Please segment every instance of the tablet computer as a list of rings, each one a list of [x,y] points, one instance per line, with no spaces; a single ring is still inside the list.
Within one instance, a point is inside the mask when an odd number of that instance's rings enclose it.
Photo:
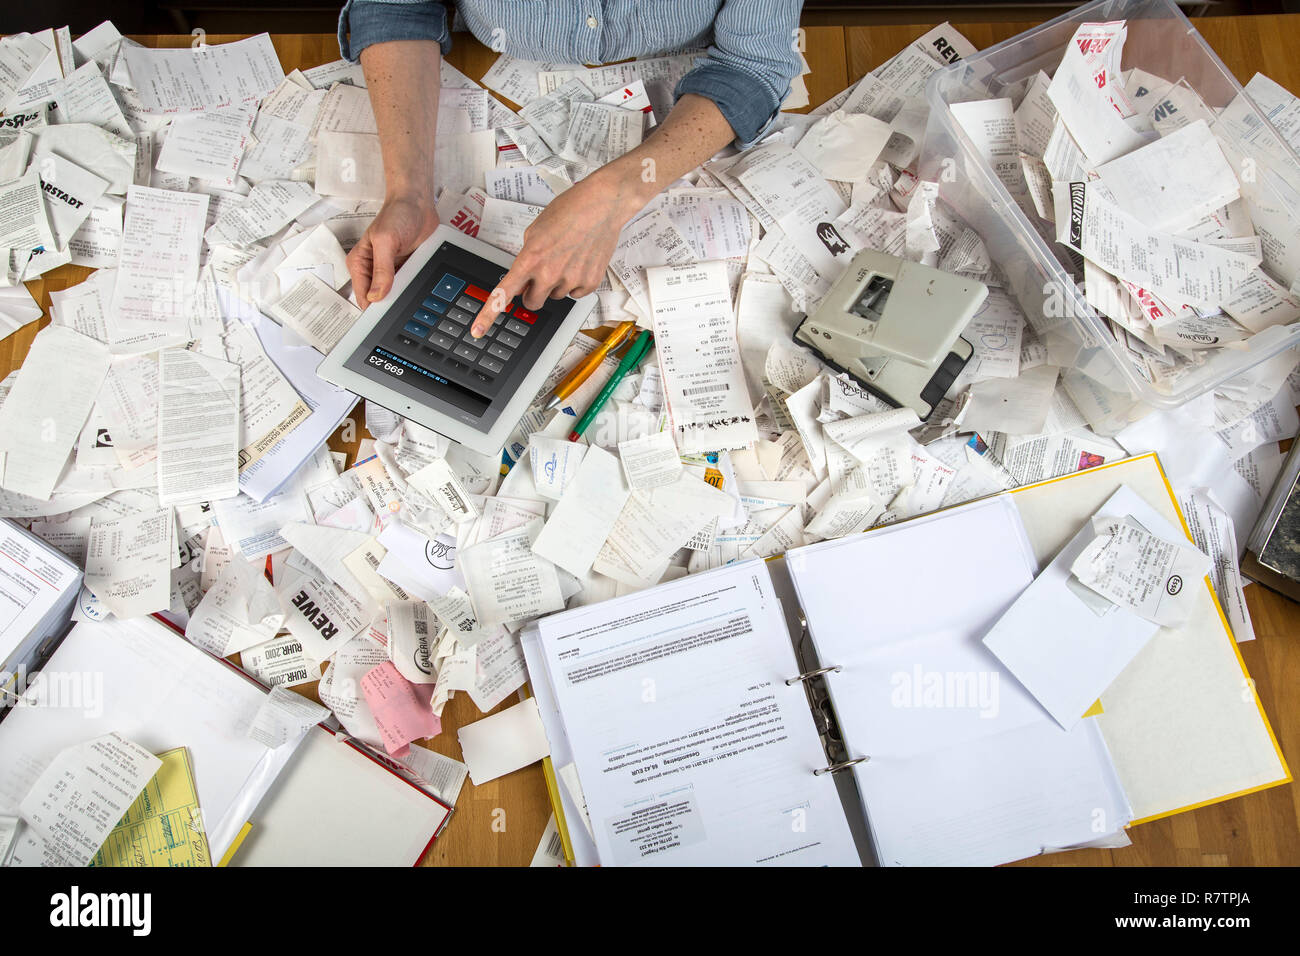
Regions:
[[[596,297],[550,299],[537,311],[526,309],[518,299],[511,301],[486,335],[476,340],[469,332],[473,319],[513,262],[513,256],[446,226],[439,226],[399,269],[388,296],[369,306],[319,366],[319,376],[485,455],[499,452],[565,349],[590,313]]]

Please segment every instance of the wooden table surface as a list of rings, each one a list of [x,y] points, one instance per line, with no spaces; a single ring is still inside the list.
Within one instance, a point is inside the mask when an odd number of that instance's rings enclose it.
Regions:
[[[1130,829],[1133,846],[1117,850],[1086,850],[1032,859],[1017,865],[1300,865],[1300,786],[1282,786]],[[424,865],[528,865],[551,813],[540,765],[534,765],[478,787],[466,782],[449,824],[422,861]],[[1253,584],[1246,592],[1257,639],[1240,647],[1283,751],[1293,767],[1300,758],[1300,606]],[[805,55],[813,71],[805,77],[812,105],[820,103],[870,71],[934,25],[808,26]],[[1291,40],[1300,34],[1300,15],[1206,18],[1193,22],[1241,83],[1260,71],[1294,92],[1300,92],[1300,65]],[[338,59],[337,41],[333,35],[278,35],[271,37],[285,69],[308,68]],[[442,734],[430,742],[433,750],[460,758],[456,728],[482,717],[466,694],[460,694],[445,708]],[[457,34],[449,62],[478,81],[497,56],[467,34]],[[47,315],[0,341],[0,377],[19,366],[39,328],[49,323]],[[1033,22],[956,23],[976,47],[983,48],[1037,25]],[[27,285],[46,311],[50,292],[81,283],[92,270],[66,265]],[[330,439],[330,448],[349,452],[349,465],[365,429],[358,409],[353,441],[342,441],[346,425]],[[147,36],[136,38],[150,46],[189,47],[190,36]],[[208,43],[229,42],[238,36],[209,36]],[[298,688],[314,698],[315,683]]]

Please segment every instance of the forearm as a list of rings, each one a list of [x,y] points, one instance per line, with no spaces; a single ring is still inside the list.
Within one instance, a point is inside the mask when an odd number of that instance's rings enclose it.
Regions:
[[[735,133],[714,102],[698,94],[685,94],[667,116],[639,146],[592,174],[612,192],[626,219],[630,219],[663,189],[710,158],[735,138]]]
[[[690,94],[682,96],[665,121],[637,148],[602,167],[553,199],[526,230],[524,247],[476,317],[473,328],[476,336],[484,335],[499,311],[515,296],[522,296],[526,309],[541,309],[547,298],[580,297],[594,292],[601,282],[623,227],[659,192],[717,152],[736,136],[717,106],[707,97]]]
[[[367,46],[360,56],[379,135],[384,168],[387,198],[412,198],[420,202],[432,203],[435,190],[434,154],[440,86],[441,52],[438,43],[431,40],[395,40]]]

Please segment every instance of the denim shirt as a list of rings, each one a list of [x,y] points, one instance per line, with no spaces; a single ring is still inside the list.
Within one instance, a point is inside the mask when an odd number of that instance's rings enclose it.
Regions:
[[[760,138],[772,124],[802,65],[795,44],[801,0],[509,0],[460,0],[456,7],[466,27],[484,44],[521,59],[553,63],[595,64],[707,47],[707,52],[678,83],[673,97],[692,92],[712,100],[732,127],[738,147],[745,148]],[[438,42],[444,55],[452,48],[446,7],[435,0],[347,0],[339,19],[339,42],[342,55],[354,63],[364,48],[380,41],[426,38]]]

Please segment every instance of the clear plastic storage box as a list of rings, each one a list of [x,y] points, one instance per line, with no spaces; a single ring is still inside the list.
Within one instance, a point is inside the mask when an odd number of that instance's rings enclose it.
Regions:
[[[1017,106],[1030,80],[1039,70],[1054,73],[1075,30],[1083,23],[1128,20],[1122,70],[1137,66],[1174,82],[1183,77],[1208,106],[1218,111],[1240,97],[1248,104],[1245,123],[1216,123],[1216,131],[1249,157],[1260,188],[1292,224],[1300,222],[1300,158],[1278,137],[1266,118],[1243,93],[1239,83],[1172,0],[1098,0],[980,52],[931,76],[927,89],[930,113],[920,164],[920,178],[940,183],[940,194],[982,237],[992,260],[1002,269],[1031,326],[1048,348],[1051,362],[1063,367],[1063,384],[1095,426],[1110,432],[1153,407],[1172,408],[1220,386],[1258,364],[1300,344],[1300,323],[1269,328],[1249,338],[1244,349],[1221,348],[1197,373],[1174,390],[1163,390],[1142,376],[1102,319],[1090,308],[1066,267],[1065,249],[1039,233],[954,119],[949,104],[1009,96]]]

